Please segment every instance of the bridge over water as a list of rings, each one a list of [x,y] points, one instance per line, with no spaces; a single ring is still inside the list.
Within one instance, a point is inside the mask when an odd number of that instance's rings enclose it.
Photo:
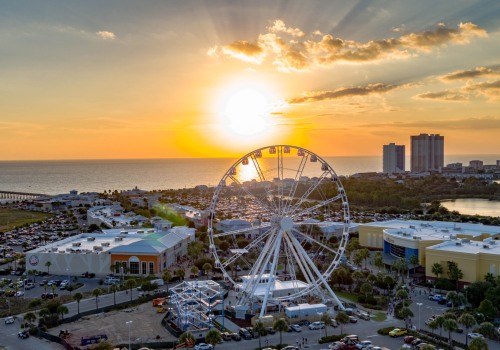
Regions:
[[[12,191],[4,191],[0,190],[0,200],[5,200],[19,201],[31,199],[35,199],[41,197],[50,197],[50,195],[37,193],[22,192]]]

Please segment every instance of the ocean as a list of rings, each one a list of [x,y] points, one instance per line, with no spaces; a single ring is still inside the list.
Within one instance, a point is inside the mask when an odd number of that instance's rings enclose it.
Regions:
[[[191,188],[198,185],[216,186],[227,171],[236,160],[227,158],[190,158],[188,159],[125,159],[103,160],[64,160],[42,161],[0,161],[0,190],[22,192],[39,193],[52,195],[56,194],[67,193],[71,190],[76,190],[80,192],[102,192],[106,190],[125,190],[135,188],[146,190],[157,190]],[[323,157],[337,174],[347,176],[362,172],[382,172],[382,156],[360,156],[358,157]],[[467,164],[470,160],[477,159],[483,160],[485,164],[494,164],[500,155],[470,155],[458,156],[445,156],[445,163],[460,162]],[[408,169],[410,164],[407,156],[406,162]]]

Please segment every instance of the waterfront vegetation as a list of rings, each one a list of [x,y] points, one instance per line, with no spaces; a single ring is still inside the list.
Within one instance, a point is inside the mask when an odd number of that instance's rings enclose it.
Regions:
[[[0,232],[8,231],[13,227],[20,227],[28,225],[34,223],[40,222],[50,217],[54,217],[54,214],[42,212],[33,211],[16,209],[12,208],[0,208]]]

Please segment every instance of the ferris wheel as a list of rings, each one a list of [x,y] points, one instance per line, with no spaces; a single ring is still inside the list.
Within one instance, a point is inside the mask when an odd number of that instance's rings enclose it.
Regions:
[[[269,305],[277,305],[283,301],[291,301],[315,295],[325,302],[332,299],[343,310],[343,306],[327,282],[331,274],[339,265],[348,241],[350,218],[348,200],[344,189],[335,171],[323,158],[304,148],[285,145],[274,145],[255,150],[238,159],[226,172],[215,189],[209,210],[208,232],[211,250],[215,260],[215,267],[221,270],[226,280],[231,282],[238,293],[237,305],[252,313],[260,308],[260,317],[264,316]]]

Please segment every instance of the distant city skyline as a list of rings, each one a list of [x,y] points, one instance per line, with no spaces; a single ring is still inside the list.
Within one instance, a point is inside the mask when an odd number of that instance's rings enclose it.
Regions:
[[[468,0],[374,1],[266,0],[242,1],[139,1],[127,0],[64,2],[54,0],[34,1],[2,1],[0,16],[0,132],[0,160],[117,159],[238,157],[260,147],[279,144],[298,145],[323,156],[382,156],[382,145],[392,142],[410,149],[409,136],[429,132],[446,136],[445,154],[450,155],[495,154],[500,148],[500,2],[496,0],[473,2]]]

